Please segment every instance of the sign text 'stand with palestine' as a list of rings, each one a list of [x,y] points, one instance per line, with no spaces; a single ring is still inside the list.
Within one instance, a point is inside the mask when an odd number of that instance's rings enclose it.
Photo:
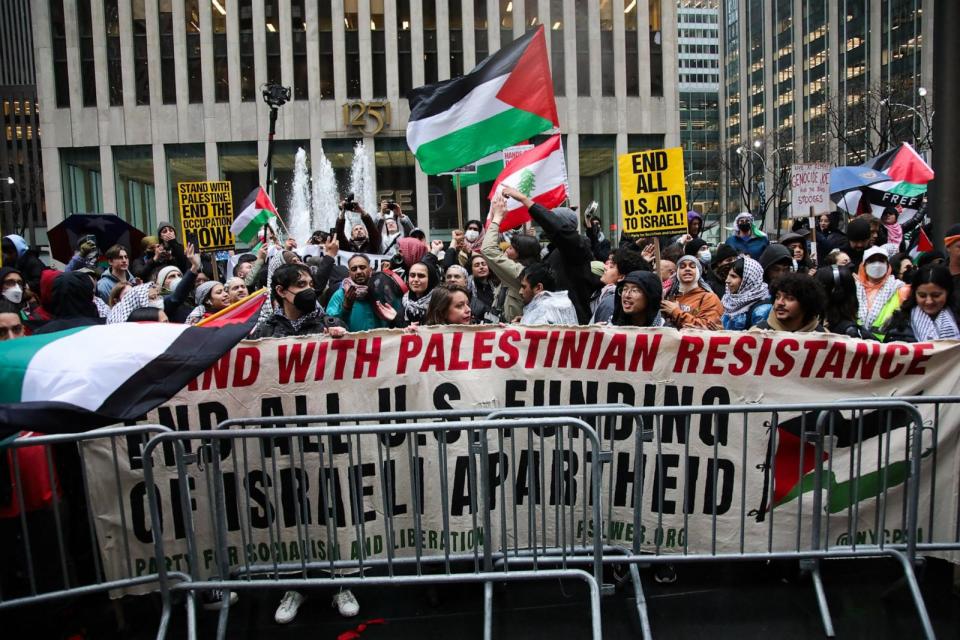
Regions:
[[[626,235],[636,237],[664,235],[687,232],[683,153],[681,147],[667,149],[653,150],[621,155],[618,159],[621,200],[622,230]]]
[[[231,185],[230,181],[217,181],[215,182],[181,182],[177,184],[182,236],[185,242],[191,243],[201,252],[234,249],[235,239],[230,230],[234,218]]]

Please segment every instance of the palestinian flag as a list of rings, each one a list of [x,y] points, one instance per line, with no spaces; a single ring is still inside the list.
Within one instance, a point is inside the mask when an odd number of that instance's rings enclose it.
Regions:
[[[858,413],[847,418],[840,412],[834,412],[832,423],[827,422],[820,477],[820,488],[828,492],[825,507],[828,513],[838,513],[848,509],[858,502],[875,498],[892,488],[904,483],[909,473],[909,461],[891,459],[888,464],[871,469],[865,462],[858,471],[859,475],[843,481],[837,481],[837,471],[846,470],[846,465],[835,461],[832,471],[827,463],[832,449],[833,456],[854,455],[855,449],[871,441],[888,446],[891,440],[887,434],[912,426],[912,417],[902,410],[893,409]],[[772,482],[772,497],[769,487],[765,487],[763,503],[757,512],[757,521],[762,521],[767,511],[788,503],[813,490],[816,485],[816,447],[803,439],[803,433],[815,431],[820,412],[808,412],[777,425],[775,450],[768,452],[767,482]],[[768,509],[767,504],[768,497],[772,499]],[[828,444],[832,436],[833,448]]]
[[[910,144],[903,142],[900,146],[873,158],[864,163],[863,167],[880,171],[890,176],[893,180],[880,182],[846,193],[837,206],[853,214],[858,211],[871,212],[878,218],[886,207],[894,207],[900,210],[898,221],[902,224],[913,218],[922,203],[927,190],[927,183],[934,178],[934,172]]]
[[[410,113],[406,134],[407,143],[425,173],[433,175],[454,170],[539,133],[559,126],[543,26],[528,33],[483,61],[465,76],[413,89],[408,94]]]
[[[45,433],[78,432],[136,419],[168,400],[230,350],[256,326],[256,314],[244,322],[217,327],[202,327],[165,323],[126,323],[91,326],[0,342],[0,434],[16,432],[27,426]]]
[[[923,253],[928,253],[934,250],[934,246],[923,227],[921,225],[915,235],[915,243],[909,250],[909,258],[915,263]]]
[[[455,189],[459,181],[459,187],[466,187],[495,180],[504,167],[503,156],[500,150],[489,155],[474,162],[476,169],[476,173],[468,173],[452,176],[453,182]]]
[[[264,189],[258,185],[246,198],[239,209],[230,230],[237,239],[247,244],[257,238],[257,234],[264,226],[277,217],[277,210]]]
[[[238,324],[243,324],[259,314],[261,307],[268,298],[267,288],[262,288],[231,305],[199,321],[195,326],[216,327],[221,327]]]

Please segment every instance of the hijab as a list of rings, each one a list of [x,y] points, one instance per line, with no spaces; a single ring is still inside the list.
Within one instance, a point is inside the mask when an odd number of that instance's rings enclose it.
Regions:
[[[759,262],[748,256],[744,255],[739,259],[743,261],[743,272],[740,286],[736,293],[731,293],[728,286],[721,300],[727,315],[732,316],[740,314],[759,302],[763,302],[769,298],[769,289],[763,278],[763,269]]]

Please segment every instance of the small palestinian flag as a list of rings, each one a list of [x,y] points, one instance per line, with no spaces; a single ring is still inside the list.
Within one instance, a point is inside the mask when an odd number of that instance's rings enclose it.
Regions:
[[[559,206],[567,197],[567,176],[561,142],[561,136],[558,134],[551,137],[545,142],[522,154],[507,164],[503,171],[497,178],[488,196],[491,201],[504,184],[517,189],[536,202],[549,209]],[[507,212],[500,226],[501,231],[513,229],[530,220],[529,211],[513,198],[507,200]]]
[[[837,206],[852,214],[858,211],[872,212],[874,216],[879,218],[883,210],[888,207],[898,208],[900,212],[898,220],[902,225],[914,217],[922,203],[927,190],[927,183],[934,178],[934,172],[909,143],[902,143],[901,145],[867,161],[863,167],[880,171],[890,176],[892,180],[879,182],[846,193]]]
[[[237,239],[247,244],[257,238],[257,234],[264,226],[277,217],[277,211],[266,191],[258,185],[246,198],[239,209],[230,230]]]
[[[253,314],[244,322],[216,327],[202,327],[165,323],[125,323],[91,326],[0,342],[0,434],[16,432],[27,426],[45,433],[66,433],[84,431],[138,418],[168,400],[230,350],[256,326],[257,315]]]
[[[916,243],[909,249],[909,258],[915,263],[924,253],[928,253],[934,250],[934,246],[922,226],[920,227],[916,235]]]
[[[407,143],[425,173],[433,175],[454,170],[539,133],[559,126],[543,26],[528,33],[483,61],[465,76],[413,89],[408,94],[410,113],[406,134]]]

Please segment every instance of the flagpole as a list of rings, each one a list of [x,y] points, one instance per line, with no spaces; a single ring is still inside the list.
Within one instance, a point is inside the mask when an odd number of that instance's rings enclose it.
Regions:
[[[268,290],[264,287],[221,310],[197,322],[195,326],[201,326],[222,316],[239,306],[249,301],[255,297],[263,294]]]
[[[461,190],[460,173],[456,173],[456,186],[457,206],[458,228],[462,230],[463,228],[462,204],[461,195]]]

